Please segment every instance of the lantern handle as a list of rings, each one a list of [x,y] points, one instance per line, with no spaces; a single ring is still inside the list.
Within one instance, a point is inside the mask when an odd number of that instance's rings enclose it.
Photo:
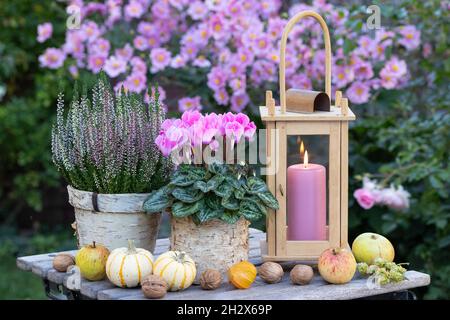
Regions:
[[[284,28],[281,41],[280,52],[279,78],[280,84],[280,99],[281,113],[286,113],[286,99],[285,76],[285,58],[287,39],[289,33],[292,29],[294,25],[304,17],[312,17],[316,19],[320,24],[322,28],[324,34],[325,52],[326,53],[325,60],[325,91],[331,100],[331,47],[329,31],[325,21],[317,12],[310,10],[306,10],[298,13],[289,20],[285,28]]]

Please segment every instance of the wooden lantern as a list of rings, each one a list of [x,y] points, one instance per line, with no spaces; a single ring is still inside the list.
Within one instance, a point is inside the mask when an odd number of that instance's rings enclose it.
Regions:
[[[316,261],[322,252],[329,247],[341,247],[348,246],[347,234],[348,229],[348,122],[355,119],[355,115],[348,107],[348,102],[339,91],[337,97],[340,101],[338,105],[331,105],[330,111],[317,111],[310,113],[299,113],[286,111],[285,64],[285,51],[288,35],[296,22],[305,17],[313,17],[319,22],[324,33],[324,40],[326,53],[325,70],[325,91],[331,98],[331,46],[328,28],[323,18],[314,11],[304,11],[295,15],[287,24],[283,32],[281,41],[279,73],[280,89],[280,106],[274,106],[271,92],[266,92],[266,106],[259,107],[262,121],[266,124],[266,149],[268,164],[267,185],[279,202],[279,211],[269,210],[267,220],[267,238],[263,246],[262,258],[266,261]],[[326,144],[312,143],[305,148],[320,146],[329,154],[325,158],[324,164],[327,172],[326,206],[327,210],[326,235],[326,240],[314,240],[290,241],[287,236],[288,223],[287,218],[287,173],[288,159],[294,153],[299,154],[298,148],[293,151],[288,150],[289,146],[288,140],[295,136],[304,138],[315,136],[328,140]],[[315,155],[309,152],[310,159],[314,160]]]

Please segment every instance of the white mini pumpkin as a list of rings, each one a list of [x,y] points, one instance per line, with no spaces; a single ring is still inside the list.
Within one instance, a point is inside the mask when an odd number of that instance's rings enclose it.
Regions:
[[[185,252],[179,251],[168,251],[168,252],[161,254],[154,263],[154,274],[163,278],[167,283],[169,291],[176,291],[188,288],[193,282],[196,276],[196,268],[195,263]]]
[[[106,273],[109,280],[118,287],[134,287],[138,286],[143,278],[153,272],[153,255],[147,250],[139,248],[135,248],[133,241],[129,240],[129,246],[115,249],[110,254],[106,264]]]

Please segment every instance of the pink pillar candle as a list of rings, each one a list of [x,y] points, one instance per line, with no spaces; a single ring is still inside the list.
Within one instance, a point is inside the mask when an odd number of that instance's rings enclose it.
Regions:
[[[288,240],[326,240],[326,170],[324,166],[316,164],[297,164],[288,167],[287,176],[287,196]]]

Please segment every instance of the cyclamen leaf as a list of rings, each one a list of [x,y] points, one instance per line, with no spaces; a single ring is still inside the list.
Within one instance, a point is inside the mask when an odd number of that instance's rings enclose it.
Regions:
[[[194,179],[190,176],[185,174],[178,174],[172,178],[170,182],[172,185],[182,187],[189,186],[195,183],[196,181],[196,179]]]
[[[210,191],[216,188],[222,183],[225,178],[226,177],[219,175],[217,175],[213,177],[207,182],[207,191]]]
[[[230,175],[225,177],[226,182],[230,184],[233,188],[238,189],[241,187],[241,183],[240,182],[235,176]]]
[[[203,193],[196,189],[192,188],[182,188],[178,187],[173,190],[172,195],[172,196],[181,201],[187,203],[193,203],[200,200],[203,196]]]
[[[223,215],[220,218],[221,220],[230,224],[234,224],[235,223],[239,220],[241,216],[240,216],[239,212],[235,211],[225,211]]]
[[[239,208],[239,202],[235,197],[231,195],[230,197],[226,198],[222,198],[221,205],[225,208],[231,210],[238,210]]]
[[[260,211],[262,210],[261,209],[255,201],[251,200],[243,200],[240,205],[239,212],[240,214],[250,221],[255,221],[261,218],[265,213]]]
[[[246,191],[241,189],[235,189],[234,192],[234,196],[236,199],[240,199],[240,200],[245,198],[245,195]]]
[[[194,190],[195,189],[201,190],[203,193],[207,193],[209,190],[208,191],[206,182],[202,181],[196,181],[193,186]]]
[[[196,215],[200,222],[202,223],[204,222],[212,219],[221,217],[223,214],[223,209],[214,210],[207,206],[203,206],[200,210]]]
[[[226,182],[221,183],[216,189],[213,190],[215,194],[223,198],[226,198],[230,196],[233,191],[233,189],[231,185]]]
[[[248,192],[252,194],[262,193],[263,192],[267,192],[268,190],[266,183],[261,179],[257,177],[253,176],[252,176],[247,179],[247,184]]]
[[[215,162],[212,163],[208,165],[208,171],[214,174],[220,175],[224,175],[228,172],[228,168],[226,164],[222,164]]]
[[[152,192],[149,196],[144,202],[143,204],[143,208],[146,212],[151,213],[157,213],[162,211],[168,207],[170,206],[171,202],[170,196],[169,195],[170,189],[168,186],[161,188],[158,190]]]
[[[267,207],[277,210],[279,209],[279,204],[277,200],[272,194],[271,192],[267,191],[268,192],[258,193],[257,195],[263,202]]]
[[[219,197],[213,193],[208,193],[210,194],[205,195],[205,204],[209,207],[214,210],[218,210],[218,209],[222,208],[221,201],[222,198]]]
[[[177,218],[180,218],[189,216],[194,214],[199,211],[199,209],[201,201],[198,201],[191,204],[184,203],[180,201],[176,201],[172,206],[172,215]]]

